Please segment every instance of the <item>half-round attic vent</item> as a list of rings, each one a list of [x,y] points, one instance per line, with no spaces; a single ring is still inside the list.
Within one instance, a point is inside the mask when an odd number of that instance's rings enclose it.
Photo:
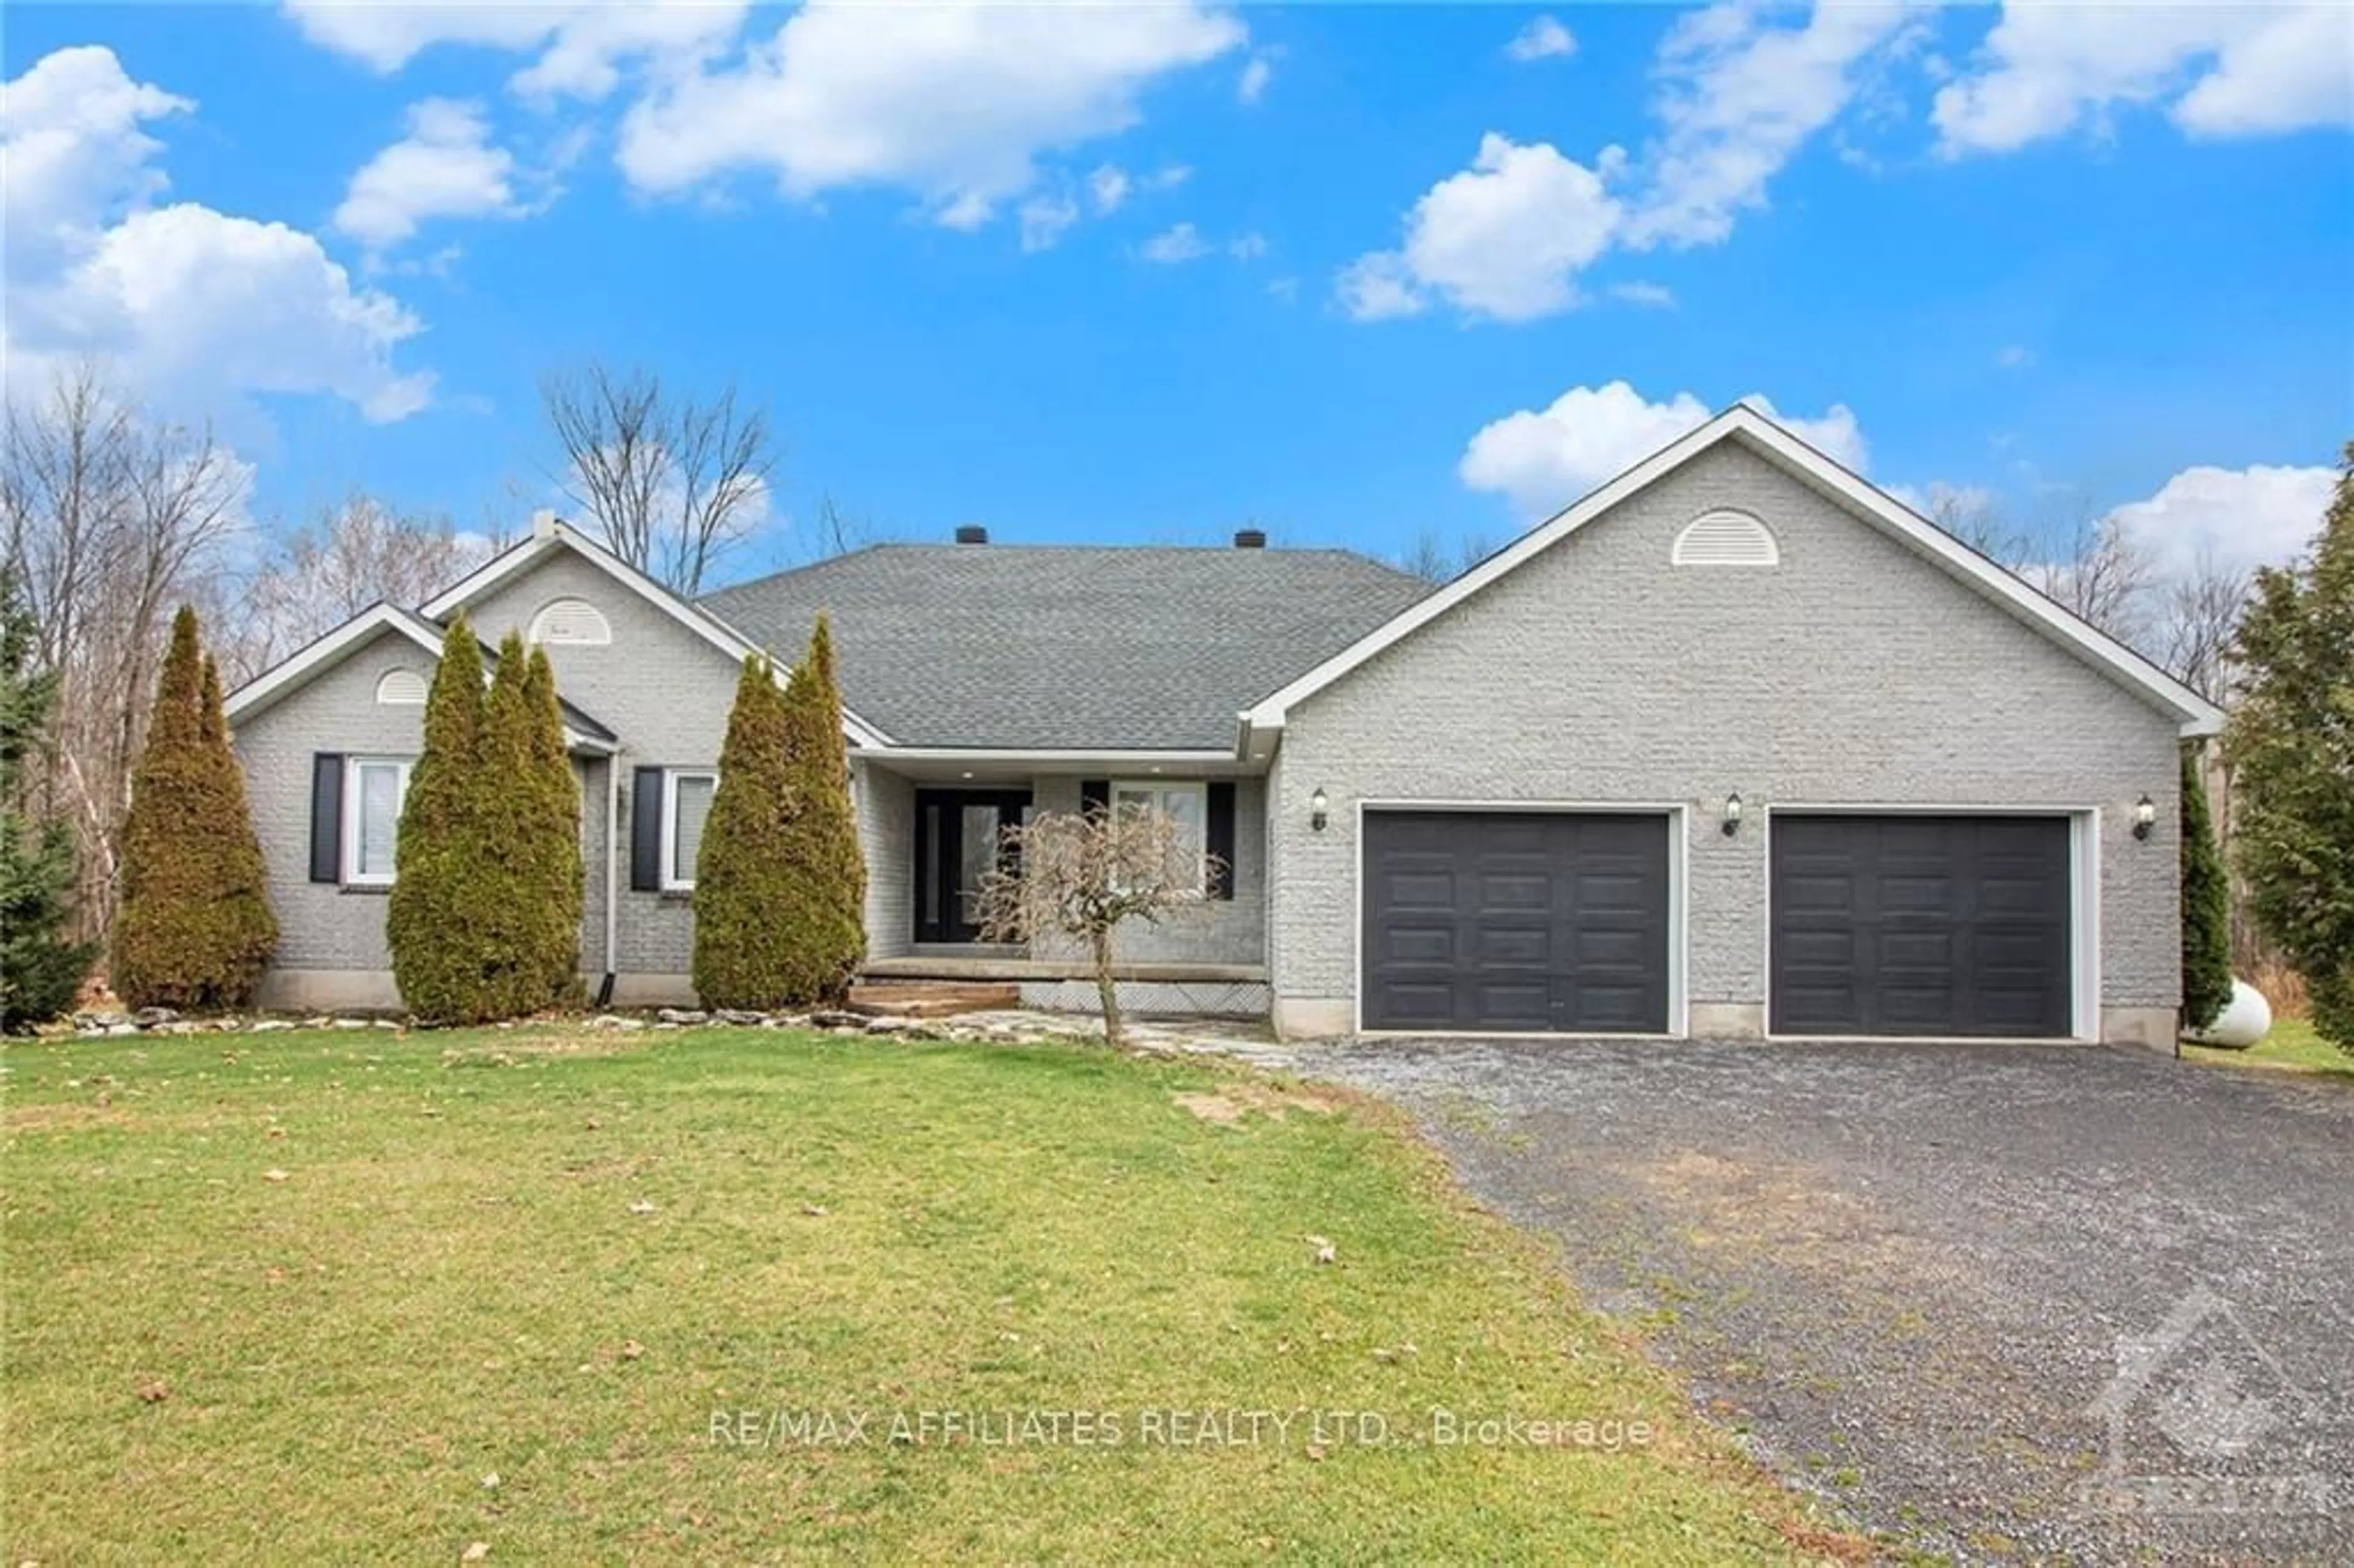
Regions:
[[[423,705],[428,699],[428,684],[424,677],[416,672],[405,669],[395,669],[386,672],[380,678],[376,688],[376,700],[382,705]]]
[[[1677,567],[1767,567],[1778,566],[1778,546],[1772,533],[1756,518],[1741,511],[1721,510],[1703,514],[1687,525],[1675,538],[1670,558]]]
[[[592,604],[580,599],[561,599],[550,602],[538,611],[531,624],[528,639],[535,643],[549,645],[610,646],[612,633],[605,616]]]

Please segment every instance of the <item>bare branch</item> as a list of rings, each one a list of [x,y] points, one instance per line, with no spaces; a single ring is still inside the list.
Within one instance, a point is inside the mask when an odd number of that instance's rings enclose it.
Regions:
[[[1031,943],[1057,938],[1084,944],[1092,964],[1108,1041],[1116,1045],[1123,1040],[1115,978],[1115,932],[1130,919],[1155,925],[1199,917],[1205,911],[1204,888],[1224,873],[1224,862],[1204,853],[1197,839],[1161,810],[1134,808],[1038,813],[1023,827],[1005,830],[1002,855],[979,887],[979,923],[984,942]]]
[[[718,560],[754,530],[766,514],[766,499],[777,459],[765,409],[743,405],[732,382],[708,400],[667,390],[658,374],[642,368],[617,372],[595,360],[578,369],[548,375],[540,384],[544,408],[566,460],[557,479],[615,554],[684,594],[699,593]]]

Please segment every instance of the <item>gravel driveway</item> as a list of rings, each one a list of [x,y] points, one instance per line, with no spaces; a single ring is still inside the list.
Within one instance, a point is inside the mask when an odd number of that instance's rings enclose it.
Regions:
[[[1591,1304],[1648,1329],[1654,1354],[1685,1371],[1702,1409],[1746,1436],[1758,1457],[1892,1542],[1975,1560],[2354,1562],[2354,1086],[2179,1063],[2138,1049],[1970,1045],[1389,1042],[1290,1050],[1296,1069],[1371,1090],[1408,1107],[1482,1202],[1553,1237]]]

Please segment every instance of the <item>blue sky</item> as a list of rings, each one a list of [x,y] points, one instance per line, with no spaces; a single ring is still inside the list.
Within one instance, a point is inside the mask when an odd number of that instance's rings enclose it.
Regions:
[[[2163,551],[2279,556],[2308,531],[2354,418],[2354,12],[2336,5],[2222,9],[1275,7],[830,14],[724,5],[615,14],[592,5],[440,8],[18,6],[7,26],[9,396],[21,398],[58,360],[96,351],[161,408],[213,420],[254,466],[256,517],[296,516],[357,486],[472,525],[541,504],[551,486],[535,378],[590,355],[764,399],[788,445],[770,535],[745,567],[785,557],[821,490],[898,536],[935,539],[970,520],[1012,540],[1212,541],[1253,518],[1284,542],[1399,551],[1420,532],[1500,540],[1672,435],[1692,412],[1749,395],[1907,495],[1977,492],[2030,527],[2119,507]]]

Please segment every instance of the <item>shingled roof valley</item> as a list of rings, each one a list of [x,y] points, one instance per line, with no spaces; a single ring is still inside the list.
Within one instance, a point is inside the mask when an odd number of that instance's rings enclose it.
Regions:
[[[799,653],[820,610],[832,618],[845,704],[902,747],[1057,750],[1221,749],[1233,745],[1238,712],[1350,643],[1427,592],[1430,585],[1371,558],[1344,550],[976,545],[883,545],[719,591],[700,601],[748,638],[786,658]]]

